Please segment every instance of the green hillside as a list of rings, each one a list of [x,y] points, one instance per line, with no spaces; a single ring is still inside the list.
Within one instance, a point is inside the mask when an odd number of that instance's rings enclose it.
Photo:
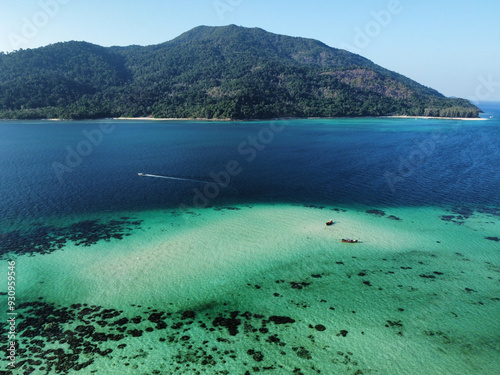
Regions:
[[[168,118],[259,119],[282,117],[323,117],[405,115],[418,115],[452,117],[477,117],[479,109],[464,99],[449,99],[437,92],[397,73],[389,71],[358,55],[329,47],[319,41],[273,34],[257,28],[250,29],[232,25],[223,27],[198,27],[166,43],[147,47],[135,46],[106,48],[83,42],[59,43],[32,50],[23,50],[8,54],[0,54],[0,118],[66,118],[71,119],[150,116]]]

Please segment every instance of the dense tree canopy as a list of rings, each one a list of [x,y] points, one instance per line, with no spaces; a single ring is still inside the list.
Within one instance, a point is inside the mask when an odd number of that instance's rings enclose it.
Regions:
[[[399,115],[416,115],[454,117],[477,117],[479,109],[464,99],[450,99],[433,90],[394,72],[389,71],[358,55],[329,47],[318,41],[272,34],[258,28],[250,29],[231,25],[224,27],[198,27],[166,43],[145,47],[135,46],[106,48],[83,42],[58,43],[46,47],[0,55],[0,118],[64,118],[71,119],[151,116],[165,118],[259,119],[282,117],[325,117]]]

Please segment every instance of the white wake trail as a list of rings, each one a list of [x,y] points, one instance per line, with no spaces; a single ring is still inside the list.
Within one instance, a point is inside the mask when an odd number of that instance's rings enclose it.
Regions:
[[[140,173],[139,176],[146,177],[160,178],[167,179],[184,181],[188,181],[202,183],[208,183],[205,181],[198,180],[192,179],[183,178],[177,177],[167,176],[148,174],[144,174]]]

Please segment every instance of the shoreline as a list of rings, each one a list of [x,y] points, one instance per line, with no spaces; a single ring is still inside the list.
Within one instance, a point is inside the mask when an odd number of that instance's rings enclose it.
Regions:
[[[474,118],[448,117],[420,116],[395,115],[393,116],[377,116],[355,117],[287,117],[267,119],[236,119],[226,118],[222,119],[210,118],[165,118],[143,117],[120,117],[104,118],[82,119],[65,119],[61,118],[37,119],[0,119],[0,121],[50,121],[54,122],[63,121],[91,121],[114,120],[146,121],[196,121],[219,122],[237,122],[260,121],[300,120],[342,119],[380,119],[384,118],[391,119],[425,119],[448,120],[480,121],[490,120],[484,117]]]
[[[116,120],[132,120],[141,121],[145,120],[152,121],[213,121],[220,122],[241,121],[248,121],[246,120],[236,120],[228,118],[223,119],[203,118],[164,118],[144,117],[116,117],[111,119]]]
[[[476,121],[489,120],[486,118],[480,118],[482,117],[476,118],[471,118],[451,117],[445,117],[425,116],[413,116],[401,115],[397,115],[395,116],[380,116],[380,118],[389,118],[416,119],[429,119],[450,120],[459,120],[472,121]]]
[[[411,119],[427,119],[450,120],[479,121],[488,120],[488,118],[472,118],[450,117],[417,116],[396,115],[394,116],[378,116],[356,117],[303,117],[305,118],[297,117],[289,117],[269,119],[235,119],[227,118],[223,119],[205,118],[165,118],[143,117],[116,117],[111,119],[116,120],[124,120],[147,121],[203,121],[226,122],[249,121],[266,121],[289,120],[298,120],[305,119],[309,120],[320,119],[351,119],[388,118]]]

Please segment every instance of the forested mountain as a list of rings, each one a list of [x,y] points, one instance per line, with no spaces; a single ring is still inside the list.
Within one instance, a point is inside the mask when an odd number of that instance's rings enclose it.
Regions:
[[[479,109],[464,99],[451,99],[406,77],[383,68],[358,55],[330,47],[316,40],[276,35],[257,28],[250,29],[232,25],[223,27],[197,27],[166,43],[151,46],[103,47],[83,42],[59,43],[36,49],[0,54],[0,118],[66,118],[70,119],[149,116],[167,118],[260,119],[282,117],[329,117],[352,116],[416,115],[452,117],[477,117]]]

